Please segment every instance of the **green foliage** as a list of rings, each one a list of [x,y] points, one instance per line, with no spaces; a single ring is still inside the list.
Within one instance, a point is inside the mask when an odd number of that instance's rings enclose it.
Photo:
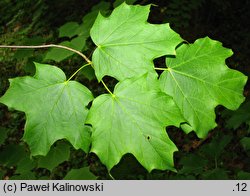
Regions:
[[[71,51],[70,51],[60,48],[54,48],[50,50],[49,50],[44,59],[45,61],[48,60],[53,60],[57,62],[63,61],[65,59],[73,55],[75,53]],[[83,50],[87,37],[85,36],[79,36],[75,38],[74,38],[70,41],[65,41],[60,43],[60,45],[69,47],[79,51]]]
[[[69,22],[65,24],[59,28],[59,37],[67,37],[71,38],[75,36],[76,35],[78,35],[79,24],[76,22]]]
[[[62,70],[56,67],[48,65],[36,63],[36,73],[34,77],[29,77],[29,76],[17,78],[10,80],[10,87],[6,94],[0,99],[0,101],[10,107],[26,113],[26,117],[27,119],[25,127],[25,133],[23,139],[29,144],[32,155],[46,155],[48,152],[51,145],[56,141],[63,138],[67,139],[77,149],[81,148],[83,150],[87,152],[89,148],[90,140],[90,127],[84,125],[84,119],[86,118],[88,111],[85,106],[93,99],[90,91],[85,87],[79,83],[74,81],[66,81],[66,77]]]
[[[84,168],[76,169],[71,169],[64,178],[64,180],[94,180],[97,178],[90,172],[88,167],[82,167]]]
[[[29,171],[27,172],[19,175],[15,175],[10,178],[12,180],[24,180],[28,179],[31,180],[35,180],[36,178],[33,172]]]
[[[221,132],[217,132],[211,140],[200,147],[194,150],[193,152],[181,153],[181,157],[179,162],[180,166],[177,175],[172,176],[178,179],[180,178],[189,179],[215,179],[213,180],[220,179],[229,179],[228,170],[228,166],[227,166],[235,155],[231,153],[227,153],[230,142],[232,142],[232,133],[226,135]]]
[[[200,148],[197,153],[186,156],[180,159],[180,165],[175,166],[173,156],[178,149],[166,131],[170,126],[183,129],[187,134],[193,130],[198,137],[206,139],[209,131],[215,127],[215,107],[221,105],[235,111],[244,100],[243,89],[247,79],[243,74],[226,66],[225,60],[232,55],[232,50],[222,47],[221,43],[207,37],[199,39],[192,44],[183,44],[183,39],[166,24],[151,24],[147,22],[149,14],[150,6],[128,5],[117,0],[114,4],[115,10],[109,15],[110,3],[102,2],[92,8],[89,14],[83,16],[82,23],[74,22],[68,22],[59,28],[59,38],[64,39],[60,44],[82,52],[91,49],[87,40],[91,38],[97,47],[93,52],[91,63],[87,62],[90,67],[82,66],[67,80],[63,71],[57,67],[47,64],[35,63],[36,72],[33,77],[27,76],[10,79],[10,86],[6,93],[0,98],[0,102],[11,108],[25,113],[26,121],[23,139],[28,145],[34,159],[27,156],[27,149],[20,145],[9,144],[0,152],[1,158],[0,162],[4,167],[1,175],[8,173],[7,168],[15,166],[12,179],[36,179],[53,178],[54,172],[62,164],[66,164],[70,157],[70,146],[59,140],[65,139],[76,149],[80,149],[87,153],[91,152],[97,155],[101,162],[106,166],[108,173],[118,164],[124,155],[130,154],[149,172],[160,170],[178,171],[177,176],[169,175],[168,179],[195,179],[196,177],[204,179],[229,179],[227,170],[223,167],[224,163],[221,157],[226,147],[232,141],[232,135],[218,135],[208,144]],[[102,94],[94,98],[91,91],[86,86],[85,82],[71,81],[75,75],[87,71],[91,72],[86,76],[92,81],[94,73],[98,81],[102,83],[109,94]],[[61,178],[68,179],[96,179],[87,167],[76,169],[71,165],[67,174],[63,173],[58,174]],[[52,60],[60,62],[73,55],[72,51],[55,48],[49,50],[43,60]],[[105,75],[119,80],[112,92],[102,79]],[[160,67],[155,67],[153,60],[166,55],[166,68]],[[8,131],[4,128],[0,134],[1,145],[5,142]],[[245,149],[249,150],[249,141],[247,137],[240,141]],[[28,54],[16,53],[16,59]],[[245,178],[247,174],[239,174],[239,178]],[[34,168],[39,171],[35,174],[30,171]],[[33,50],[26,52],[31,56]]]
[[[2,165],[9,166],[9,167],[17,165],[24,157],[25,159],[26,153],[24,147],[20,145],[10,144],[9,143],[0,153],[0,158],[1,156],[0,163]]]
[[[122,80],[145,73],[154,71],[153,59],[166,55],[175,54],[175,48],[182,40],[178,34],[171,30],[168,24],[156,25],[146,23],[149,13],[150,6],[129,6],[124,3],[115,9],[110,16],[106,18],[99,14],[91,30],[91,37],[97,47],[93,54],[93,62],[97,79],[100,81],[104,75],[108,75],[114,77],[118,80]]]
[[[231,111],[224,111],[223,116],[228,118],[226,126],[228,128],[236,129],[241,126],[239,125],[246,124],[249,128],[250,122],[250,112],[249,114],[250,108],[250,101],[245,101],[239,108],[239,109],[233,112]]]
[[[248,172],[240,171],[237,176],[237,179],[242,180],[249,180],[250,178],[250,172]]]
[[[63,25],[59,28],[59,38],[67,38],[71,40],[67,41],[65,41],[58,43],[61,45],[70,47],[79,51],[86,51],[87,47],[86,45],[86,41],[90,35],[90,30],[96,18],[98,13],[101,12],[105,14],[107,13],[109,6],[109,4],[105,2],[101,1],[101,2],[92,8],[90,13],[89,13],[82,18],[82,22],[83,23],[79,24],[76,22],[69,22]],[[72,51],[64,50],[66,49],[56,48],[51,48],[47,53],[44,59],[45,61],[49,60],[53,60],[57,62],[60,62],[66,59],[74,54]]]
[[[214,108],[218,105],[222,105],[232,110],[236,110],[244,100],[242,93],[247,77],[238,71],[229,69],[225,64],[225,59],[232,55],[232,51],[223,47],[221,43],[210,39],[208,37],[197,40],[194,44],[184,45],[180,46],[177,50],[176,58],[167,58],[166,61],[167,69],[160,75],[160,80],[163,91],[170,95],[178,105],[187,121],[193,128],[197,135],[202,138],[206,137],[207,133],[216,126]]]
[[[219,134],[216,138],[215,136],[214,139],[208,144],[205,147],[201,148],[202,153],[211,160],[216,160],[220,157],[223,152],[225,148],[229,143],[232,139],[232,137],[228,135],[223,135],[222,138]]]
[[[50,149],[49,153],[45,156],[39,158],[38,163],[38,167],[43,168],[45,168],[51,171],[58,165],[63,162],[68,160],[70,156],[70,146],[64,143],[60,143],[56,146]]]
[[[27,156],[26,156],[19,161],[18,162],[16,166],[17,167],[15,173],[15,174],[19,174],[21,175],[31,172],[31,168],[32,169],[36,166],[35,161],[28,156],[28,153]]]
[[[205,180],[227,180],[228,178],[227,172],[223,169],[219,168],[215,168],[214,170],[211,170],[203,174],[202,177]]]
[[[201,174],[204,170],[205,166],[208,164],[208,160],[204,159],[204,158],[197,154],[191,154],[183,157],[183,159],[181,159],[180,164],[184,166],[182,168],[179,172],[179,174],[192,174],[196,175]]]
[[[91,151],[97,154],[103,163],[110,169],[119,162],[122,156],[127,153],[132,153],[143,166],[149,171],[156,169],[167,169],[174,170],[173,165],[173,152],[177,150],[176,146],[174,145],[165,132],[165,127],[171,125],[177,126],[184,120],[181,115],[172,98],[161,92],[148,87],[146,74],[141,77],[124,80],[124,81],[116,85],[113,95],[101,95],[95,99],[89,113],[87,122],[93,125],[92,142],[92,146]],[[110,110],[110,115],[106,115],[107,110]]]

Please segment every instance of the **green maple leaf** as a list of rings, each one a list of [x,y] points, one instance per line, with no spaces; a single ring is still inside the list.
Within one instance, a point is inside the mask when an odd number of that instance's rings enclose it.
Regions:
[[[128,5],[124,3],[116,8],[108,18],[106,18],[99,14],[91,30],[90,34],[92,39],[97,46],[97,47],[93,54],[93,63],[95,68],[97,79],[100,80],[103,76],[108,75],[114,77],[120,81],[124,79],[139,75],[148,72],[154,72],[153,59],[168,54],[175,54],[175,48],[182,40],[179,35],[169,28],[169,24],[150,24],[146,22],[149,14],[150,6]]]
[[[88,115],[86,122],[93,125],[92,140],[92,146],[91,151],[98,155],[101,161],[106,165],[109,170],[120,161],[121,157],[127,153],[132,153],[141,164],[149,171],[153,169],[159,169],[163,170],[167,169],[174,170],[173,165],[173,152],[177,150],[176,146],[174,144],[169,138],[164,127],[171,125],[177,126],[184,121],[177,106],[176,106],[171,97],[160,91],[150,89],[147,82],[147,75],[144,75],[138,78],[131,78],[117,84],[113,95],[105,94],[100,96],[95,99]]]
[[[194,44],[180,46],[177,50],[176,58],[167,58],[166,63],[168,68],[160,75],[160,81],[163,91],[170,95],[178,105],[187,121],[201,138],[206,136],[209,130],[213,129],[216,125],[214,108],[218,105],[222,105],[229,109],[233,110],[237,109],[244,100],[244,96],[242,94],[243,88],[248,78],[239,72],[228,68],[225,63],[225,59],[231,56],[232,52],[230,49],[224,48],[220,42],[212,40],[207,37],[202,39],[198,39]]]
[[[93,99],[91,92],[83,85],[75,81],[66,81],[66,77],[62,70],[54,66],[36,63],[36,73],[34,77],[27,76],[25,77],[20,77],[10,80],[10,87],[7,91],[4,96],[0,98],[0,102],[14,109],[25,112],[26,116],[26,120],[25,131],[23,139],[29,144],[32,155],[46,155],[49,150],[51,145],[57,140],[65,138],[77,149],[81,148],[85,151],[88,151],[90,140],[90,127],[85,126],[84,124],[88,111],[85,106]]]

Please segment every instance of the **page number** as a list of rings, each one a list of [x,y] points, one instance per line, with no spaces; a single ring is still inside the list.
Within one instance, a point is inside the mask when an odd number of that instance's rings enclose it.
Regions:
[[[236,187],[232,190],[235,191],[242,192],[243,191],[247,191],[247,183],[238,183],[234,186]]]

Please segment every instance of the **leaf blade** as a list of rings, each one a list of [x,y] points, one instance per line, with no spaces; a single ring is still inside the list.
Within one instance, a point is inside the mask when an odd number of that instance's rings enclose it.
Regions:
[[[59,68],[49,65],[35,63],[37,71],[34,77],[27,76],[11,79],[10,83],[10,87],[7,91],[4,96],[0,98],[0,102],[3,103],[9,107],[26,113],[26,119],[25,130],[23,138],[29,145],[31,150],[31,155],[46,155],[51,145],[56,141],[60,139],[66,139],[77,149],[81,148],[87,153],[90,142],[90,127],[84,125],[84,124],[88,111],[85,106],[93,99],[92,93],[84,86],[77,82],[73,81],[66,82],[65,74]]]
[[[202,138],[206,136],[209,130],[213,129],[216,125],[214,108],[218,105],[222,105],[234,111],[244,100],[244,96],[242,95],[243,89],[247,79],[248,78],[238,71],[229,69],[225,63],[225,59],[232,55],[232,51],[223,47],[221,43],[210,39],[207,37],[202,39],[198,39],[194,44],[180,46],[177,50],[177,54],[176,58],[166,59],[168,69],[161,74],[160,79],[161,87],[164,92],[172,96],[190,125],[191,125],[198,136]]]
[[[138,78],[128,79],[118,84],[115,88],[113,96],[105,94],[100,96],[95,99],[88,115],[87,122],[93,125],[92,140],[92,146],[91,151],[98,155],[102,162],[106,165],[109,170],[120,161],[121,158],[124,154],[129,153],[133,154],[140,163],[149,171],[156,169],[167,169],[174,170],[173,165],[173,152],[177,150],[176,146],[174,144],[169,138],[165,130],[165,127],[170,125],[179,126],[183,119],[177,107],[170,97],[160,91],[150,90],[146,80],[147,76],[144,75]],[[110,115],[107,115],[107,111],[110,111]]]
[[[114,77],[119,80],[121,80],[142,74],[148,72],[154,72],[153,59],[168,54],[175,54],[175,48],[182,40],[178,34],[171,30],[168,24],[159,25],[146,23],[149,13],[150,6],[134,6],[123,3],[123,4],[116,8],[108,18],[106,18],[99,14],[91,30],[90,34],[93,41],[97,47],[93,54],[93,63],[95,67],[97,79],[100,80],[103,76],[108,75]]]

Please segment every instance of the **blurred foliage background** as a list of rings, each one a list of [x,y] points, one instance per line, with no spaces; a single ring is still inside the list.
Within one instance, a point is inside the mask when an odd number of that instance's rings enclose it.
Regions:
[[[8,110],[4,105],[0,105],[0,179],[111,179],[111,175],[116,179],[250,179],[250,115],[249,86],[248,82],[244,92],[246,100],[237,111],[229,111],[222,107],[216,107],[218,127],[211,131],[208,137],[203,140],[198,139],[194,133],[186,134],[174,127],[168,128],[168,133],[179,149],[175,154],[175,162],[177,173],[166,171],[155,171],[148,173],[136,160],[132,155],[125,155],[117,166],[113,168],[110,175],[94,154],[86,154],[80,150],[75,150],[65,141],[56,142],[46,157],[30,157],[29,148],[21,139],[25,122],[25,117],[23,113]],[[88,56],[91,56],[94,46],[89,37],[89,31],[99,11],[104,15],[109,15],[114,8],[123,2],[123,0],[103,1],[94,0],[90,1],[84,0],[25,0],[21,1],[15,0],[0,0],[0,45],[34,45],[54,43],[72,47],[83,52]],[[235,1],[231,0],[151,0],[127,0],[127,4],[153,4],[148,22],[154,23],[170,23],[171,27],[190,43],[198,38],[206,36],[219,41],[226,47],[231,48],[235,54],[227,60],[227,65],[242,72],[248,76],[250,75],[250,39],[249,29],[250,25],[250,2],[246,0]],[[72,53],[61,49],[0,49],[0,97],[5,92],[9,84],[7,79],[19,76],[34,74],[34,61],[53,64],[58,66],[70,75],[83,64],[82,58]],[[96,96],[105,92],[102,86],[97,84],[92,68],[88,67],[80,72],[77,76],[77,80],[84,83]],[[104,80],[112,90],[116,81],[106,76]],[[154,62],[160,65],[164,60],[160,58]]]

